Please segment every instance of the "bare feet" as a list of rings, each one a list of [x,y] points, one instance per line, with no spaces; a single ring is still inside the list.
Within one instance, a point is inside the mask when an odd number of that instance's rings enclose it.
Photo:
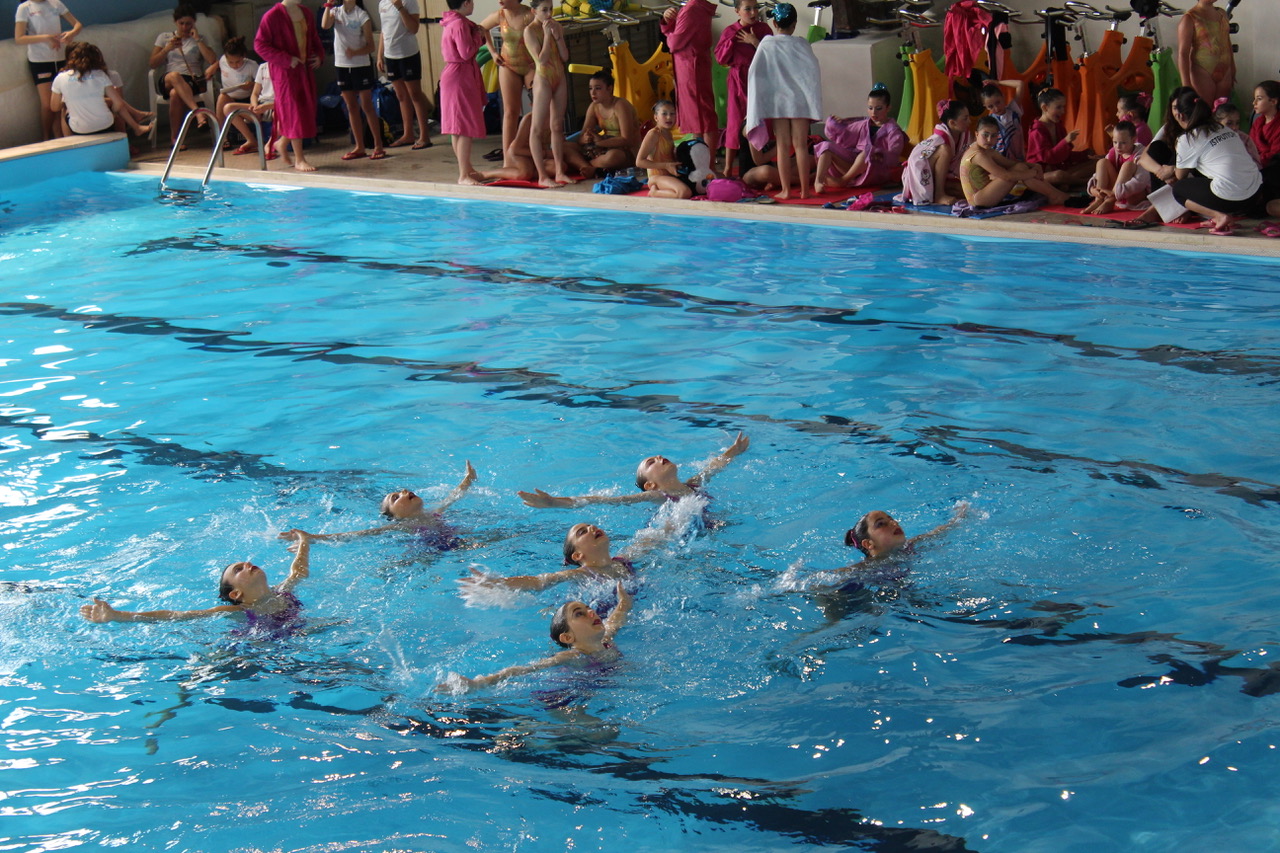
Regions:
[[[293,168],[297,171],[306,173],[307,172],[314,172],[318,169],[307,161],[303,157],[299,156],[297,161]]]
[[[549,178],[543,178],[538,181],[539,186],[543,188],[558,188],[564,185]]]
[[[557,173],[555,177],[555,181],[558,185],[563,186],[574,182],[572,179],[563,173]]]
[[[774,197],[779,200],[786,200],[790,198],[789,189],[784,188],[777,193]]]
[[[458,179],[458,184],[466,186],[476,186],[482,183],[480,174],[475,171],[471,171],[470,173]]]
[[[822,181],[815,181],[814,186],[814,193],[820,195],[825,191],[825,187]]]

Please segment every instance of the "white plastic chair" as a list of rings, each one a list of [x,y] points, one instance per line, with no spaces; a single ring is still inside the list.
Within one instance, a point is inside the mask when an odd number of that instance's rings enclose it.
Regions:
[[[166,108],[163,112],[167,116],[168,98],[157,94],[156,83],[157,69],[153,68],[149,70],[147,84],[150,101],[149,110],[155,114],[149,136],[152,147],[156,148],[157,144],[159,119],[162,113],[158,106],[163,104]],[[196,97],[213,113],[216,103],[215,80],[209,80],[204,94]]]

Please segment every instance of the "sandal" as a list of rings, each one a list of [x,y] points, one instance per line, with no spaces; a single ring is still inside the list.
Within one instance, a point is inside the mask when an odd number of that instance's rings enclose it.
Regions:
[[[503,158],[503,152],[501,148],[496,148],[483,155],[482,159],[492,162],[501,161]]]
[[[257,149],[256,145],[250,142],[246,142],[234,150],[233,155],[244,155],[256,153]]]
[[[358,152],[352,151],[342,155],[341,160],[346,161],[361,159],[365,158],[367,155],[364,151]]]
[[[379,160],[386,159],[387,156],[384,150],[378,150],[373,152],[369,156],[369,160]]]
[[[429,140],[426,140],[422,142],[416,142],[411,146],[411,150],[421,150],[432,147],[433,143]]]

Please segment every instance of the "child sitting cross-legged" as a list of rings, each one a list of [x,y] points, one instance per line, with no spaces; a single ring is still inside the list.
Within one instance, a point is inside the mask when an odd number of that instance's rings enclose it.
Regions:
[[[1152,189],[1151,174],[1139,165],[1138,159],[1144,149],[1136,140],[1137,135],[1136,126],[1127,120],[1118,122],[1109,131],[1112,141],[1112,147],[1104,157],[1097,161],[1095,176],[1089,180],[1087,190],[1093,201],[1081,211],[1087,214],[1105,215],[1116,209],[1139,210],[1148,207],[1147,197]]]

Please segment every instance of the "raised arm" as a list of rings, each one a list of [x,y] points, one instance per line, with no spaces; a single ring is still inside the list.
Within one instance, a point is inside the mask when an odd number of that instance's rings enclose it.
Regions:
[[[465,494],[476,478],[476,473],[470,462],[466,460],[464,477],[460,482],[440,504],[435,508],[434,512],[442,512]]]
[[[935,537],[944,533],[955,526],[967,516],[970,505],[967,501],[962,501],[957,503],[954,509],[952,518],[943,524],[927,532],[910,538],[909,542],[913,543]]]
[[[713,459],[696,475],[686,483],[692,487],[703,486],[716,473],[723,469],[734,458],[747,450],[750,444],[749,437],[740,431],[731,445],[719,455]]]
[[[243,607],[239,605],[223,605],[207,609],[181,611],[177,610],[130,611],[116,609],[102,599],[94,598],[92,604],[83,605],[80,609],[81,615],[87,620],[94,623],[121,622],[152,622],[185,621],[241,611]]]
[[[529,664],[511,666],[492,674],[473,678],[457,675],[457,682],[452,680],[440,683],[435,688],[435,692],[462,692],[481,687],[486,687],[510,678],[528,674],[560,665],[582,654],[573,648]]]
[[[279,591],[290,591],[302,580],[309,576],[309,554],[311,542],[313,538],[309,533],[297,529],[288,531],[297,542],[294,558],[291,565],[289,575],[279,587]]]
[[[618,557],[629,561],[633,561],[658,548],[674,540],[685,530],[684,526],[678,523],[675,513],[659,513],[659,517],[666,515],[660,527],[647,527],[637,532],[625,548],[618,552]]]
[[[604,626],[605,630],[603,639],[607,641],[612,639],[617,632],[625,625],[633,602],[633,597],[624,588],[623,584],[620,580],[616,585],[617,604],[605,621]]]
[[[536,508],[569,508],[593,504],[630,504],[648,502],[658,503],[664,501],[665,497],[659,492],[653,491],[614,496],[605,495],[553,496],[540,489],[536,489],[532,492],[517,491],[518,495],[526,505]]]

